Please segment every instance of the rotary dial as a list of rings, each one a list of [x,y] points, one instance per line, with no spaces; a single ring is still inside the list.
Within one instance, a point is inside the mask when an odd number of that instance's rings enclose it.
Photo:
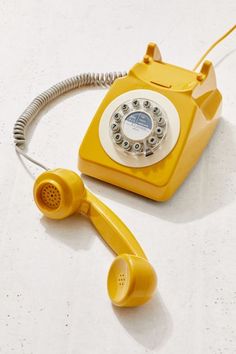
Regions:
[[[155,102],[151,100],[147,100],[146,98],[134,98],[136,99],[126,101],[117,107],[117,108],[113,113],[110,120],[110,136],[117,149],[132,155],[143,155],[147,157],[153,154],[154,151],[158,149],[165,138],[167,134],[168,122],[167,116],[164,110]]]

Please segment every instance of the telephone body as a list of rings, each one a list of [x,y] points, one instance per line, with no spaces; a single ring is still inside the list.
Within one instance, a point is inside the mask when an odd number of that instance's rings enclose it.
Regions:
[[[214,67],[207,59],[204,63],[199,73],[169,64],[162,61],[160,52],[156,44],[150,43],[147,48],[143,61],[135,65],[129,72],[127,76],[115,80],[96,113],[84,138],[79,151],[79,161],[78,165],[81,172],[85,174],[157,201],[165,201],[171,197],[184,180],[199,158],[215,130],[221,110],[222,96],[217,88]]]

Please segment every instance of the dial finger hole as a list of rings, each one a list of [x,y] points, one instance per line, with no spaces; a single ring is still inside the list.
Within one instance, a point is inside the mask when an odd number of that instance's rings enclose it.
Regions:
[[[143,102],[143,106],[146,108],[150,108],[151,105],[149,101],[147,100],[146,100]]]
[[[161,112],[159,108],[158,107],[154,107],[153,109],[153,113],[156,115],[160,114]]]
[[[114,139],[117,144],[121,143],[122,141],[122,135],[119,133],[118,133],[114,135]]]
[[[154,146],[157,142],[157,138],[153,136],[152,136],[148,138],[148,144],[152,146]]]
[[[139,101],[136,99],[132,101],[132,104],[134,108],[138,108],[139,106]]]
[[[123,112],[127,112],[129,109],[129,108],[127,104],[123,104],[122,107]]]
[[[157,120],[158,124],[158,125],[162,127],[166,125],[165,119],[161,116],[157,118],[159,119]]]
[[[156,129],[156,133],[159,138],[161,138],[162,137],[164,132],[163,129],[164,128],[159,127]]]
[[[116,121],[118,124],[121,120],[121,114],[120,113],[116,113],[114,116],[115,123]]]
[[[142,149],[142,144],[140,143],[136,143],[133,145],[133,149],[136,151],[141,151]]]
[[[122,144],[122,147],[126,150],[130,150],[131,146],[129,142],[130,141],[124,140]]]
[[[118,124],[116,123],[112,123],[111,126],[111,130],[114,132],[119,132],[120,128]]]

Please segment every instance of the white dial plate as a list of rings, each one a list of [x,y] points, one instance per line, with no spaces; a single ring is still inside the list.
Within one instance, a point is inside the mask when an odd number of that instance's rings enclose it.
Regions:
[[[180,122],[178,113],[172,102],[163,95],[154,91],[148,90],[131,90],[115,98],[106,108],[102,115],[99,126],[99,135],[101,143],[106,153],[115,161],[123,165],[131,167],[143,167],[152,165],[162,160],[169,154],[176,144],[180,131]],[[115,144],[110,133],[110,126],[112,117],[119,106],[128,101],[133,99],[141,100],[146,99],[156,103],[157,106],[160,107],[161,111],[165,112],[168,122],[168,130],[165,137],[158,146],[153,153],[148,156],[144,154],[132,154]],[[130,139],[136,140],[145,139],[150,133],[153,122],[149,122],[149,118],[145,116],[145,112],[141,112],[141,116],[135,117],[141,122],[140,126],[132,123],[133,116],[126,114],[125,118],[122,122],[122,132]]]

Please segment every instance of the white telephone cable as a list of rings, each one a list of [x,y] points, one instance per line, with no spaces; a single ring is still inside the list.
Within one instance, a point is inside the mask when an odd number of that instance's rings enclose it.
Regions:
[[[17,153],[23,156],[27,159],[33,163],[46,170],[50,170],[48,168],[24,152],[26,139],[26,130],[29,125],[32,121],[47,104],[51,102],[55,99],[64,94],[75,89],[82,87],[107,87],[111,86],[114,81],[118,78],[126,76],[128,74],[125,72],[112,72],[108,73],[83,73],[62,81],[54,85],[47,90],[38,95],[28,106],[20,116],[15,123],[13,131],[15,147]]]

